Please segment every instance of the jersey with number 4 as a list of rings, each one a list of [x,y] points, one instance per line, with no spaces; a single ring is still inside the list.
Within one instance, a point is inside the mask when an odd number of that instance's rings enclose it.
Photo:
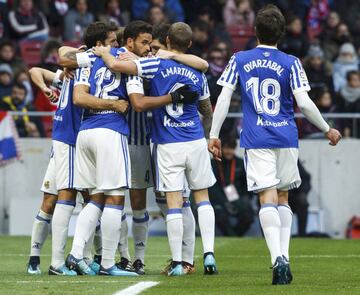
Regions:
[[[83,84],[90,86],[89,93],[94,96],[103,99],[108,99],[113,100],[124,99],[128,100],[128,96],[126,86],[128,79],[126,76],[118,73],[114,73],[109,70],[101,58],[97,58],[94,62],[92,68],[82,68],[77,70],[75,78],[75,85]],[[127,136],[129,133],[129,129],[127,121],[124,115],[111,110],[106,110],[102,111],[90,109],[85,109],[84,112],[80,130],[99,128],[105,128],[113,130]],[[123,47],[119,49],[115,48],[111,48],[111,55],[117,56],[124,51]]]
[[[239,52],[235,53],[230,60],[228,65],[224,72],[218,81],[218,84],[235,90],[239,83],[240,88],[243,112],[244,116],[240,139],[240,146],[246,148],[287,148],[298,147],[298,133],[294,117],[293,102],[293,95],[300,92],[309,91],[310,87],[304,70],[299,59],[291,55],[286,54],[274,47],[261,45],[251,50]]]
[[[184,85],[189,85],[191,90],[198,93],[199,101],[209,97],[209,91],[206,77],[200,72],[188,66],[176,62],[176,61],[157,58],[142,58],[135,61],[137,66],[139,76],[150,81],[150,96],[160,96],[170,93]],[[153,110],[151,121],[151,140],[155,143],[161,144],[192,141],[200,139],[204,137],[203,129],[198,112],[197,106],[198,102],[188,104],[170,104]]]

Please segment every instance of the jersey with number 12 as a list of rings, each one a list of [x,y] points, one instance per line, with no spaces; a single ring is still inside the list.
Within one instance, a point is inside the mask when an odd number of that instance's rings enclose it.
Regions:
[[[274,47],[261,45],[251,50],[238,52],[233,55],[226,69],[218,81],[219,85],[231,88],[234,91],[239,84],[241,95],[243,112],[244,116],[240,139],[240,146],[246,148],[287,148],[298,147],[298,133],[294,117],[293,102],[293,95],[300,92],[309,91],[310,87],[304,70],[299,59],[291,55],[286,54]]]

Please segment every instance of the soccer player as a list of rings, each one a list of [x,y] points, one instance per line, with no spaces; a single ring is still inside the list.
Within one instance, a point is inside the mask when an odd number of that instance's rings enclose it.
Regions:
[[[172,257],[172,265],[168,275],[183,275],[182,258],[183,222],[182,207],[183,203],[182,196],[183,185],[186,178],[193,193],[198,206],[199,224],[202,237],[204,252],[204,266],[205,274],[213,274],[217,272],[214,254],[214,211],[209,201],[207,188],[213,185],[215,181],[211,168],[209,155],[206,148],[206,142],[197,109],[197,102],[192,104],[170,104],[152,111],[151,139],[154,143],[154,150],[156,166],[156,186],[157,190],[166,192],[167,204],[169,208],[166,219],[168,236]],[[183,85],[187,85],[199,94],[202,107],[208,111],[204,113],[212,113],[207,84],[205,76],[194,69],[174,61],[155,58],[142,59],[131,62],[118,61],[109,53],[108,48],[96,48],[94,54],[100,54],[111,70],[140,76],[150,80],[150,95],[163,95],[173,91]],[[192,33],[190,27],[184,23],[175,23],[170,28],[167,43],[172,51],[183,54],[191,44]],[[129,96],[131,101],[137,97],[142,94],[133,94]]]
[[[223,88],[216,105],[210,137],[209,149],[217,160],[221,160],[221,143],[218,137],[223,122],[226,117],[232,95],[238,84],[240,88],[244,115],[243,124],[240,140],[240,146],[245,148],[245,161],[248,190],[259,193],[261,208],[259,212],[259,217],[267,245],[270,252],[273,271],[272,284],[290,284],[292,277],[289,266],[289,247],[292,218],[292,211],[288,204],[288,190],[299,186],[301,182],[297,166],[298,154],[298,133],[294,118],[293,105],[293,96],[305,117],[321,130],[330,141],[330,145],[336,145],[342,136],[338,131],[329,127],[308,95],[310,88],[305,72],[298,58],[279,51],[276,46],[285,29],[285,18],[275,5],[268,5],[259,11],[256,18],[256,34],[259,44],[255,49],[235,53],[230,60],[228,65],[218,82]]]

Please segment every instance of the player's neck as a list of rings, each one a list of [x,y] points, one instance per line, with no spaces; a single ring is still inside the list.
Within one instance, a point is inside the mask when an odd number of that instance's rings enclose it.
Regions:
[[[277,48],[277,44],[273,45],[266,44],[258,43],[257,47],[272,48]]]

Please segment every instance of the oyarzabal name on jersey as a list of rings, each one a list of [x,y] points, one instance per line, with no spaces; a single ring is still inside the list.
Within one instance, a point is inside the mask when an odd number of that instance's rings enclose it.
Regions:
[[[278,76],[281,76],[281,74],[284,70],[284,68],[280,65],[273,61],[265,59],[259,60],[261,59],[259,59],[251,61],[243,66],[244,70],[247,72],[249,72],[255,68],[267,68],[272,70],[276,72]]]
[[[272,122],[264,119],[258,116],[257,125],[258,126],[264,126],[281,127],[287,126],[289,125],[288,121],[284,119],[283,121],[277,122]]]
[[[171,118],[164,116],[164,127],[182,128],[187,127],[194,126],[195,124],[195,122],[191,120],[187,122],[182,122],[178,123],[178,122],[171,121]]]
[[[190,79],[195,84],[196,84],[200,81],[199,80],[195,74],[193,72],[186,68],[178,67],[170,67],[163,71],[161,71],[163,78],[166,78],[171,75],[181,75],[186,77]]]

